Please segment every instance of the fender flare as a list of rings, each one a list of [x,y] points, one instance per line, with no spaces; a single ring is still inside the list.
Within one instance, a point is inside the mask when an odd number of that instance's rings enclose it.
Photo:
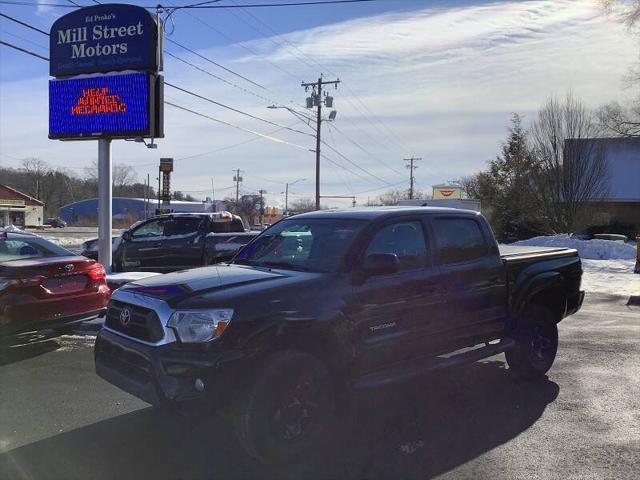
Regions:
[[[539,273],[528,280],[518,289],[518,293],[515,296],[512,310],[514,314],[519,315],[534,296],[546,290],[557,288],[563,284],[565,278],[558,272],[553,271]]]

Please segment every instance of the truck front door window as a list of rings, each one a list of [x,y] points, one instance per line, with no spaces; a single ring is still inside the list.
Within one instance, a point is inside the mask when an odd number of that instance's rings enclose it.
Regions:
[[[259,236],[256,240],[241,251],[234,262],[259,266],[270,266],[322,272],[332,272],[338,270],[348,249],[356,235],[361,229],[365,222],[353,220],[328,221],[315,219],[297,221],[293,220],[282,221]]]
[[[165,219],[156,219],[140,226],[132,231],[132,238],[138,240],[146,238],[155,237],[159,237],[163,236],[164,230]]]

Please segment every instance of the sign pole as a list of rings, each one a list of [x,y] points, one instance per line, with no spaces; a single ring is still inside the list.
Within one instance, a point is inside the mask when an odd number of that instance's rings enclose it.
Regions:
[[[98,247],[98,255],[99,261],[105,268],[107,272],[111,272],[112,258],[112,170],[111,139],[99,139],[98,148],[98,234],[99,238]]]

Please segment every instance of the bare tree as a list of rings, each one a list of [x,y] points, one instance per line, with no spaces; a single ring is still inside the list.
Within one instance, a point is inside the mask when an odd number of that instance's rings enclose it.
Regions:
[[[531,173],[542,215],[541,221],[554,232],[571,232],[579,227],[587,212],[589,203],[600,200],[607,196],[609,187],[609,171],[602,142],[597,141],[601,130],[593,113],[578,99],[570,93],[562,100],[552,96],[542,108],[532,126],[531,133],[532,150],[538,165]]]
[[[398,204],[400,200],[404,200],[409,199],[409,194],[407,190],[394,189],[386,192],[380,195],[374,199],[371,203],[371,205],[393,206]],[[418,190],[414,190],[414,198],[419,199],[425,199],[425,194]]]
[[[112,175],[113,195],[116,196],[125,195],[124,191],[129,187],[136,183],[137,178],[137,174],[135,170],[132,166],[124,164],[114,164],[112,168]],[[97,161],[93,160],[91,167],[85,168],[86,178],[97,186],[98,178],[98,166]]]
[[[609,12],[612,12],[619,8],[621,18],[628,27],[632,28],[640,24],[640,0],[601,0],[600,2],[605,10]]]
[[[615,136],[626,137],[640,137],[640,95],[625,100],[626,107],[617,102],[612,102],[602,107],[598,112],[599,123],[607,133]],[[640,34],[640,0],[600,0],[606,12],[615,14],[629,29],[631,34]],[[640,64],[636,64],[630,68],[624,79],[628,87],[634,92],[638,92],[637,88],[640,83]]]
[[[630,106],[625,108],[617,102],[613,102],[601,107],[598,111],[598,119],[600,124],[604,131],[615,136],[626,137],[640,137],[640,97]]]
[[[37,158],[28,158],[22,160],[22,170],[26,173],[29,183],[29,188],[27,193],[33,197],[39,199],[41,198],[43,191],[43,180],[44,178],[50,170],[49,164],[42,160]]]
[[[289,210],[290,212],[301,213],[315,211],[315,200],[308,198],[301,198],[290,203]]]

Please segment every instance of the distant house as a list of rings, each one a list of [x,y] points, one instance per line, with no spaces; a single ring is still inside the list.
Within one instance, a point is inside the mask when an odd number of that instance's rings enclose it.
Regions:
[[[596,200],[590,203],[590,211],[585,223],[585,228],[590,229],[601,227],[626,225],[633,226],[636,232],[640,232],[640,138],[603,138],[601,139],[589,139],[583,141],[594,142],[603,150],[608,164],[609,174],[609,193],[605,198]]]
[[[42,226],[43,218],[44,203],[30,196],[8,186],[0,184],[0,227],[11,225],[18,227],[35,226]]]

